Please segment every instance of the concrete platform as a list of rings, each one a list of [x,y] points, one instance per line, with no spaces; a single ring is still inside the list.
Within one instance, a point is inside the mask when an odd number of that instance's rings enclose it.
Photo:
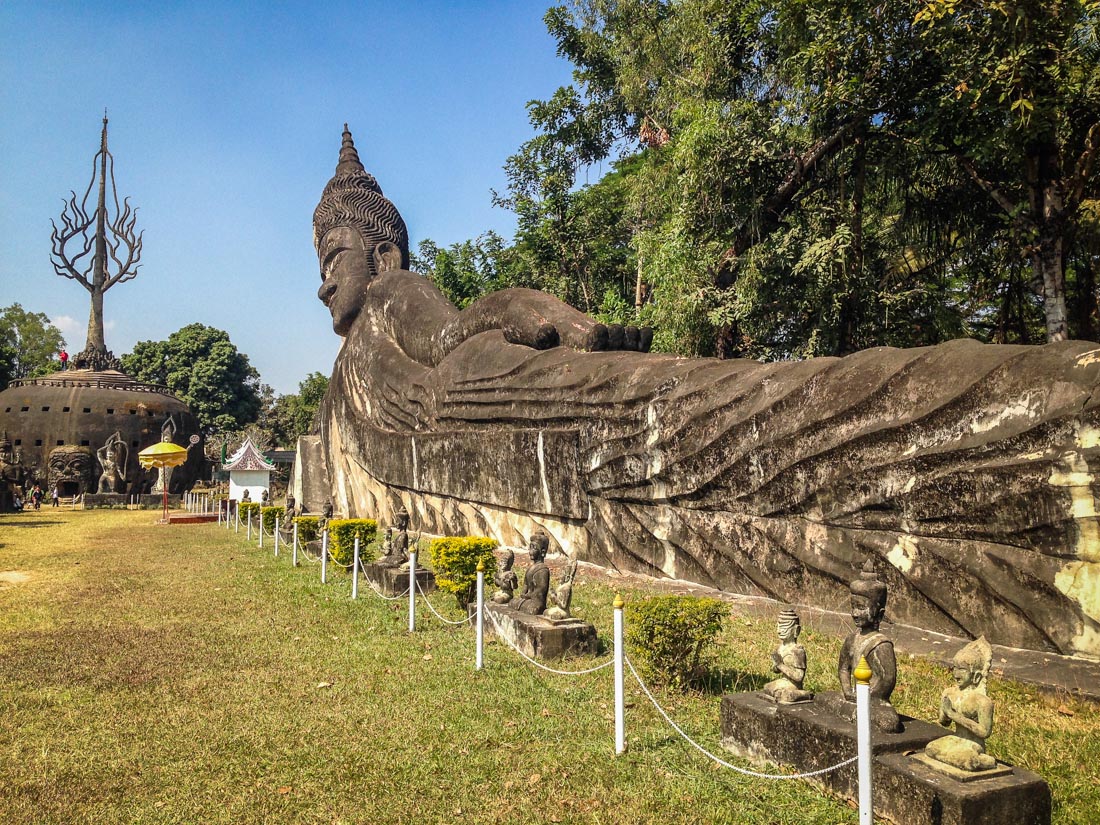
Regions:
[[[374,585],[384,596],[393,597],[408,593],[409,586],[409,571],[396,566],[371,563],[362,565],[363,574],[369,583]],[[436,591],[434,573],[420,566],[416,572],[416,582],[421,592],[426,594]]]
[[[943,727],[902,716],[903,730],[899,734],[872,730],[874,806],[876,814],[900,825],[1050,825],[1051,796],[1048,784],[1038,774],[1006,765],[981,777],[956,778],[917,759],[927,743],[946,734]],[[759,692],[726,695],[721,702],[722,746],[758,765],[787,765],[800,773],[822,770],[856,755],[855,724],[833,714],[817,700],[790,705],[777,704]],[[858,798],[858,774],[854,763],[807,780],[854,800]]]
[[[518,649],[531,658],[546,659],[558,659],[566,656],[595,655],[598,649],[597,635],[594,625],[579,619],[554,620],[521,612],[505,605],[489,603],[485,605],[487,616],[485,627],[489,633],[499,633]],[[476,606],[470,605],[470,611],[476,611]]]

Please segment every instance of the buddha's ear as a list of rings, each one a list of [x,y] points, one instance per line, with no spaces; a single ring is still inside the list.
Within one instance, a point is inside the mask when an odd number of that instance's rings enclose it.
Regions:
[[[376,271],[379,275],[389,271],[402,269],[402,256],[401,251],[397,245],[389,241],[382,241],[376,245],[374,252],[374,261]]]

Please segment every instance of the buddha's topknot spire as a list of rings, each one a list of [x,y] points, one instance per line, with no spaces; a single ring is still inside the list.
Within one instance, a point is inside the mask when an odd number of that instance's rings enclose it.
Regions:
[[[361,173],[365,170],[360,160],[347,124],[345,122],[342,137],[342,143],[335,173],[337,176],[346,174]]]

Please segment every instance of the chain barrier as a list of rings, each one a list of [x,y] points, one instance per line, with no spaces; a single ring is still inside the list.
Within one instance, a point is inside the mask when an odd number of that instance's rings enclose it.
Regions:
[[[509,647],[530,663],[543,670],[558,675],[575,676],[589,674],[611,666],[614,662],[613,658],[599,665],[587,669],[576,671],[568,671],[551,668],[533,659],[517,647],[501,633],[496,619],[488,609],[483,611],[493,625],[495,635]]]
[[[385,601],[396,601],[405,599],[408,595],[409,591],[408,588],[399,595],[390,597],[381,592],[377,585],[369,579],[364,578],[370,590],[377,596]]]
[[[476,617],[473,615],[468,615],[465,619],[457,621],[450,620],[442,616],[434,607],[428,599],[420,584],[419,578],[414,576],[417,590],[424,603],[428,606],[429,610],[441,621],[448,625],[456,626],[468,624]],[[406,589],[406,596],[408,591]]]
[[[785,780],[810,778],[831,772],[856,762],[859,756],[856,756],[832,766],[814,771],[796,774],[768,774],[745,769],[729,763],[707,750],[691,738],[677,725],[660,705],[646,686],[637,672],[628,656],[624,656],[624,660],[632,674],[646,696],[666,722],[688,743],[701,753],[719,765],[750,777],[773,780]]]

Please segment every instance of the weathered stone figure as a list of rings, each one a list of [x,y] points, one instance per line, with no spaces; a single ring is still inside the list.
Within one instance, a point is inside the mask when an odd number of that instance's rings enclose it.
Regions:
[[[521,612],[540,616],[546,608],[550,582],[550,572],[545,560],[549,545],[549,537],[545,532],[537,531],[529,539],[528,550],[532,563],[525,573],[523,590],[513,607]]]
[[[772,670],[781,675],[764,686],[763,692],[779,703],[790,704],[809,700],[813,698],[813,693],[802,689],[807,669],[807,660],[805,647],[797,642],[801,630],[800,619],[796,612],[788,607],[781,612],[777,621],[777,632],[781,643],[772,654]]]
[[[242,494],[241,501],[244,502],[251,502],[251,498],[250,489],[245,488]]]
[[[121,484],[125,479],[125,469],[128,451],[126,445],[122,440],[120,432],[117,431],[108,438],[103,447],[98,449],[96,455],[102,469],[102,473],[99,478],[97,492],[101,494],[109,494],[118,492]]]
[[[292,494],[287,494],[285,502],[283,524],[290,524],[296,515],[296,500]]]
[[[626,569],[666,574],[737,592],[764,593],[779,600],[833,606],[865,558],[890,559],[899,618],[942,633],[985,633],[991,641],[1022,647],[1100,655],[1100,602],[1089,584],[1100,572],[1079,501],[1092,500],[1088,479],[1100,469],[1100,347],[1082,341],[1040,347],[990,346],[967,340],[909,350],[876,347],[850,356],[775,363],[687,358],[625,350],[644,335],[622,329],[623,351],[600,351],[607,329],[550,296],[528,290],[504,290],[459,311],[426,279],[408,270],[408,235],[400,215],[359,161],[351,136],[345,131],[338,164],[314,214],[314,237],[323,283],[318,291],[343,342],[320,412],[316,479],[350,515],[416,502],[423,529],[448,535],[489,533],[508,546],[542,525],[567,541],[577,557]],[[974,586],[958,588],[960,574]]]
[[[851,583],[851,614],[857,629],[845,639],[839,656],[838,677],[846,707],[836,709],[843,714],[855,718],[855,684],[852,674],[862,657],[866,657],[873,674],[870,683],[872,720],[875,726],[884,731],[900,731],[900,720],[890,701],[896,682],[896,659],[892,642],[879,628],[885,613],[887,601],[887,585],[879,580],[874,570],[873,562],[869,559],[865,564],[860,577]]]
[[[566,569],[558,586],[550,594],[550,600],[554,603],[544,611],[543,615],[550,619],[559,621],[569,619],[573,585],[578,567],[578,561],[573,559]]]
[[[514,597],[515,590],[518,586],[518,578],[513,568],[515,555],[512,550],[508,549],[503,559],[501,569],[496,572],[495,579],[497,589],[490,598],[492,602],[498,604],[508,604]]]
[[[993,769],[997,764],[996,760],[985,752],[985,741],[992,732],[994,712],[993,701],[988,697],[986,686],[992,659],[992,649],[986,639],[982,637],[962,648],[954,657],[952,674],[956,684],[944,691],[941,700],[939,723],[947,728],[955,724],[955,734],[936,739],[926,746],[925,753],[935,760],[961,770],[972,772]]]
[[[94,460],[90,447],[64,445],[51,450],[48,462],[48,484],[51,488],[59,488],[63,496],[71,496],[83,494],[91,488],[94,470]]]

